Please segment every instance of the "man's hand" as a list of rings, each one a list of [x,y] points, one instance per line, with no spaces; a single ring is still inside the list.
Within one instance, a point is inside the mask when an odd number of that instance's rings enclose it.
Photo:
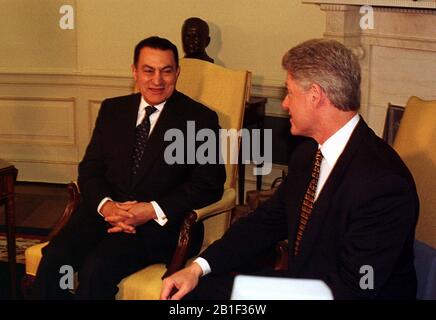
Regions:
[[[128,209],[132,206],[138,202],[135,201],[123,202],[123,207],[119,207],[119,203],[112,201],[107,201],[101,209],[101,212],[107,222],[114,226],[107,231],[110,233],[117,232],[136,233],[134,226],[128,224],[126,220],[133,218],[133,214],[128,212]]]
[[[144,224],[149,221],[157,218],[154,208],[151,203],[147,202],[137,202],[133,204],[127,203],[117,203],[117,207],[123,210],[127,210],[128,213],[133,215],[124,222],[130,225],[135,226]]]
[[[122,215],[112,215],[104,218],[114,226],[107,231],[110,233],[121,232],[134,233],[136,232],[135,227],[143,224],[151,220],[156,218],[156,214],[154,209],[150,202],[144,202],[128,201],[130,202],[118,203],[116,202],[114,203],[118,211],[116,211]]]
[[[160,299],[163,300],[179,300],[194,289],[198,284],[199,279],[203,273],[202,269],[198,264],[194,262],[190,266],[183,269],[164,279],[163,282]]]

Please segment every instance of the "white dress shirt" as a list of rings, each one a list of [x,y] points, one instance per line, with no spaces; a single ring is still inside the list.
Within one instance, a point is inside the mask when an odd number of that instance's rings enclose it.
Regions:
[[[357,113],[353,118],[348,121],[342,128],[337,131],[330,137],[325,141],[323,145],[319,145],[323,157],[320,168],[320,173],[315,196],[315,202],[336,163],[339,157],[342,153],[352,133],[359,122],[360,117]]]
[[[318,197],[336,163],[339,157],[342,153],[361,117],[357,114],[345,124],[345,125],[325,141],[323,145],[319,145],[323,157],[320,168],[320,173],[315,196],[315,202]],[[210,264],[203,258],[199,257],[194,260],[201,268],[203,272],[203,276],[211,272]]]
[[[157,109],[149,116],[150,124],[150,128],[149,135],[151,134],[160,116],[160,115],[164,108],[166,101],[162,103],[154,106]],[[150,202],[154,209],[157,217],[155,220],[159,225],[164,226],[168,220],[162,209],[160,207],[154,200]],[[145,116],[145,108],[150,105],[145,101],[142,96],[140,104],[138,111],[136,127],[141,123]],[[101,201],[97,209],[98,213],[103,216],[101,212],[102,206],[108,201],[112,201],[111,197],[104,197]]]

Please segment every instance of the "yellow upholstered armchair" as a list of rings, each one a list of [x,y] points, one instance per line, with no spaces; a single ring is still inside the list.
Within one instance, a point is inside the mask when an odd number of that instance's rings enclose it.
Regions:
[[[203,243],[203,248],[222,236],[229,224],[231,210],[236,206],[236,192],[235,188],[237,164],[229,158],[235,153],[227,152],[226,167],[226,179],[222,199],[206,207],[188,213],[185,219],[180,232],[178,246],[167,269],[164,264],[155,264],[147,267],[123,279],[118,285],[119,289],[116,299],[159,299],[162,277],[167,276],[184,267],[188,258],[191,232],[195,223],[203,220],[205,232]],[[221,128],[241,130],[243,121],[245,103],[249,92],[250,78],[250,72],[231,70],[205,61],[193,59],[180,59],[181,71],[177,85],[177,89],[214,110],[218,113]],[[26,259],[26,275],[23,281],[23,288],[28,292],[37,269],[41,256],[41,248],[48,243],[44,243],[28,248],[25,253]],[[63,224],[76,208],[79,197],[79,192],[75,184],[71,183],[68,187],[70,199],[62,219]],[[61,226],[54,229],[54,233],[59,230]],[[234,152],[238,153],[237,148]]]
[[[399,154],[410,170],[414,178],[416,185],[420,202],[420,209],[418,223],[416,229],[415,254],[415,265],[417,273],[418,285],[417,299],[436,299],[436,100],[428,101],[412,96],[407,103],[394,142],[393,147]]]
[[[406,164],[414,177],[420,201],[420,214],[416,232],[416,238],[431,245],[436,248],[436,101],[426,101],[416,97],[411,97],[407,102],[393,146]]]

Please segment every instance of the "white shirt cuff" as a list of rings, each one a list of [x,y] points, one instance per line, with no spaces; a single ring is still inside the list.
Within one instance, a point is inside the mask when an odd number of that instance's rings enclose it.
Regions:
[[[97,212],[103,217],[104,217],[102,213],[101,214],[101,209],[106,202],[109,201],[113,201],[110,197],[106,197],[102,199],[97,208]]]
[[[168,220],[162,209],[160,207],[155,201],[152,201],[150,202],[154,209],[157,217],[158,218],[154,219],[159,225],[164,226],[168,221]]]
[[[197,257],[193,262],[198,264],[199,265],[203,272],[202,276],[204,276],[210,273],[211,273],[211,269],[209,263],[205,259],[201,257]]]

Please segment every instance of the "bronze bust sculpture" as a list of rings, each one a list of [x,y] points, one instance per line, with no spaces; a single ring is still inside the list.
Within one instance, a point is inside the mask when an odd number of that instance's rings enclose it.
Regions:
[[[203,60],[213,63],[215,60],[208,56],[205,49],[210,44],[209,28],[208,24],[203,20],[196,17],[192,17],[185,20],[182,29],[182,37],[183,49],[185,53],[185,58],[191,58]]]

